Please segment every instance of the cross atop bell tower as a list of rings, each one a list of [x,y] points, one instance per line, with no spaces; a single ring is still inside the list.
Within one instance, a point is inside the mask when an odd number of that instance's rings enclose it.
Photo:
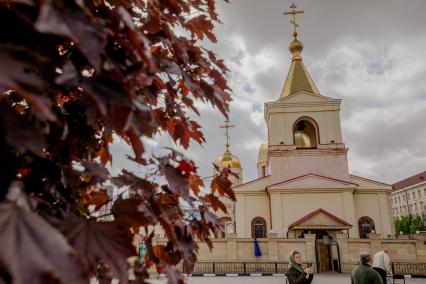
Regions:
[[[291,11],[285,11],[284,10],[283,15],[291,15],[290,23],[293,24],[293,35],[296,40],[297,36],[297,29],[299,26],[296,21],[296,14],[300,14],[305,12],[302,10],[297,11],[296,9],[297,7],[293,2],[290,7]]]

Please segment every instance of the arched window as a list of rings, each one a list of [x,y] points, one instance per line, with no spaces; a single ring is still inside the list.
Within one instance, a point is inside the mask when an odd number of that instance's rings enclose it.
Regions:
[[[266,234],[267,230],[266,223],[265,219],[261,217],[256,217],[252,220],[251,225],[251,229],[252,237],[255,238],[266,238]]]
[[[229,217],[221,217],[219,221],[221,225],[220,237],[223,238],[227,237],[226,236],[226,233],[230,233],[233,232],[232,224],[232,219]]]
[[[295,124],[293,130],[294,138],[294,142],[297,149],[310,148],[317,148],[317,131],[314,125],[316,123],[313,121],[309,121],[312,120],[307,118],[303,118],[295,122]]]
[[[360,218],[358,222],[359,232],[360,238],[367,238],[368,234],[370,234],[374,229],[375,231],[375,226],[374,222],[371,217],[366,216],[364,216]]]

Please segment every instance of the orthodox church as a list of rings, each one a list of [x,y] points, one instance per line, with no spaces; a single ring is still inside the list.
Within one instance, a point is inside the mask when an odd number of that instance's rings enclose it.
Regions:
[[[340,108],[342,100],[328,97],[320,93],[302,61],[303,44],[297,38],[294,6],[293,11],[286,13],[293,15],[294,33],[289,49],[292,56],[290,69],[281,92],[276,101],[264,103],[264,116],[269,137],[259,148],[257,167],[258,171],[258,179],[242,183],[242,167],[239,159],[231,153],[228,142],[224,154],[216,159],[215,164],[220,168],[228,167],[240,177],[232,179],[237,201],[223,200],[228,208],[228,213],[220,216],[224,227],[221,237],[252,238],[266,238],[270,233],[280,238],[300,238],[305,233],[315,233],[320,238],[332,239],[337,234],[348,234],[349,238],[365,238],[372,234],[380,235],[383,239],[394,234],[390,200],[391,185],[350,174],[347,156],[348,150],[342,138],[340,118]],[[227,138],[230,125],[226,122],[224,126]]]

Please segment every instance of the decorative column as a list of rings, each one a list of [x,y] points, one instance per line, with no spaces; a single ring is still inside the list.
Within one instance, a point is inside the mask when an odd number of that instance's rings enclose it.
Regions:
[[[316,251],[315,244],[316,234],[306,234],[305,232],[304,236],[306,249],[306,256],[304,257],[306,262],[310,262],[314,264],[316,263]],[[313,265],[313,269],[316,270],[316,265]]]
[[[359,238],[358,223],[355,212],[355,210],[353,192],[349,191],[346,191],[342,193],[343,197],[344,219],[345,221],[349,222],[352,226],[352,227],[349,231],[350,238]]]
[[[278,244],[277,233],[271,232],[269,233],[267,233],[268,249],[268,260],[271,261],[278,261]]]
[[[282,199],[282,195],[279,193],[271,193],[270,196],[270,204],[271,208],[270,212],[272,216],[271,217],[272,222],[271,226],[273,231],[279,233],[281,238],[281,236],[286,239],[286,236],[282,233],[283,229],[283,212]]]
[[[348,236],[345,232],[341,234],[337,234],[335,235],[336,237],[339,249],[339,254],[340,264],[342,272],[350,272],[351,270],[350,263],[350,259],[348,243]]]
[[[369,234],[368,237],[371,241],[370,245],[371,251],[370,253],[372,257],[376,253],[382,249],[381,240],[381,234]]]
[[[229,261],[237,261],[237,242],[236,235],[234,234],[228,234],[227,237],[226,256],[226,260]]]

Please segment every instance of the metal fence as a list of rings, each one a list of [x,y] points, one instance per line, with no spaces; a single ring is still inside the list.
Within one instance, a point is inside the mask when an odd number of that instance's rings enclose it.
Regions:
[[[392,270],[394,275],[410,275],[420,277],[426,277],[426,263],[416,263],[396,262],[392,262]]]
[[[240,275],[259,274],[267,275],[270,274],[285,274],[288,267],[288,262],[196,262],[191,275],[216,274],[216,275],[227,274],[236,274]],[[426,263],[393,262],[391,265],[392,267],[393,275],[411,275],[415,277],[426,277]],[[178,271],[185,273],[185,270],[181,262],[177,267]],[[304,263],[302,267],[306,267],[306,263]]]
[[[285,274],[287,270],[288,266],[288,262],[196,262],[194,268],[191,275],[214,274],[237,274],[241,275],[258,274]],[[181,272],[185,272],[185,270],[182,264],[181,264],[176,267]]]

